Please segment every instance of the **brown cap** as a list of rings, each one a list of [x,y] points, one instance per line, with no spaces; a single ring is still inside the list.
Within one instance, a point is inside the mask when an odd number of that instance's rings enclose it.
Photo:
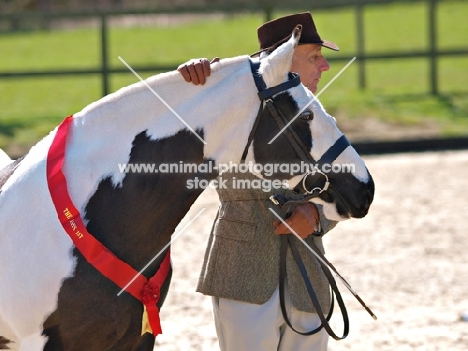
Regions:
[[[283,17],[267,22],[258,28],[258,38],[261,51],[271,48],[272,50],[290,38],[293,30],[298,24],[302,24],[302,33],[300,39],[299,44],[317,44],[328,48],[337,51],[339,50],[338,46],[331,42],[321,39],[318,33],[310,12],[304,12]]]

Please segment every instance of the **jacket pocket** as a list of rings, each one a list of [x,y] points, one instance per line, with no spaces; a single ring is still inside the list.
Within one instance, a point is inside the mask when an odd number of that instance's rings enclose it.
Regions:
[[[254,239],[257,226],[255,223],[237,220],[223,218],[219,218],[216,223],[214,227],[213,232],[215,236],[227,239],[241,241],[253,241]]]

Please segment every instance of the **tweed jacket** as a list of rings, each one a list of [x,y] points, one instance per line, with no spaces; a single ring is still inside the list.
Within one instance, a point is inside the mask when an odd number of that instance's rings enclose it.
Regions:
[[[241,189],[241,184],[235,183],[240,179],[257,179],[257,185],[260,179],[250,174],[229,173],[223,176],[226,189],[221,188],[217,189],[221,204],[210,235],[202,269],[198,284],[197,291],[207,295],[258,304],[262,304],[268,301],[278,286],[279,278],[280,237],[274,233],[273,221],[277,219],[269,208],[277,209],[268,197],[278,192],[286,196],[292,196],[292,192],[286,189],[267,191],[263,189]],[[299,250],[313,287],[317,295],[324,313],[328,313],[330,302],[330,295],[328,282],[320,267],[317,259],[297,238],[293,236]],[[289,249],[287,261],[287,284],[293,305],[301,311],[311,312],[315,311],[299,271]],[[326,232],[336,225],[336,222],[327,221],[318,205],[322,230]],[[322,238],[310,235],[305,241],[314,240],[316,245],[323,251]]]

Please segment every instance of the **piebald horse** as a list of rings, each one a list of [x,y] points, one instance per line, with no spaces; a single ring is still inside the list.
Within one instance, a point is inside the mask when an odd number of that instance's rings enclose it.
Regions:
[[[219,165],[240,160],[254,126],[260,103],[248,55],[222,60],[213,67],[213,74],[204,87],[185,83],[179,72],[164,73],[121,89],[88,106],[70,118],[63,158],[62,171],[67,183],[68,193],[88,232],[120,259],[138,271],[169,243],[171,234],[203,190],[186,186],[191,179],[210,180],[217,176],[217,172],[166,173],[162,172],[124,172],[121,165],[136,164],[150,164],[157,165],[182,163]],[[155,337],[147,333],[142,337],[142,317],[144,310],[142,302],[116,285],[87,261],[65,230],[51,196],[48,180],[48,155],[59,133],[58,127],[36,145],[20,160],[12,161],[2,154],[0,161],[4,167],[0,174],[0,349],[30,351],[49,350],[85,351],[153,350]],[[330,187],[315,200],[323,205],[327,218],[340,220],[351,217],[363,217],[367,212],[373,197],[373,183],[363,161],[351,146],[347,146],[334,160],[334,164],[355,164],[355,171],[351,174],[334,174],[329,176]],[[335,123],[316,99],[291,125],[314,159],[319,159],[342,135]],[[282,162],[299,163],[297,152],[283,135],[267,144],[281,130],[268,113],[263,113],[253,134],[246,161],[269,163]],[[267,87],[275,87],[289,80],[293,52],[301,35],[299,26],[289,40],[260,62],[259,72]],[[288,88],[272,97],[279,110],[286,111],[286,117],[290,120],[313,99],[313,95],[301,84]],[[141,273],[147,278],[154,275],[164,258],[162,254]],[[161,297],[156,304],[160,309],[168,289],[171,273],[161,287]],[[295,185],[297,175],[289,176],[291,188]],[[154,91],[165,101],[166,106],[155,96]]]

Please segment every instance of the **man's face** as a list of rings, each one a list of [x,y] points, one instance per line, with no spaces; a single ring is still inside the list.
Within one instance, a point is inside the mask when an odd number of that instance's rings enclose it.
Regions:
[[[291,71],[299,74],[302,82],[306,87],[314,93],[316,93],[318,84],[320,80],[322,72],[329,70],[330,66],[327,60],[322,56],[321,52],[322,46],[315,44],[305,44],[297,46],[294,52]]]

